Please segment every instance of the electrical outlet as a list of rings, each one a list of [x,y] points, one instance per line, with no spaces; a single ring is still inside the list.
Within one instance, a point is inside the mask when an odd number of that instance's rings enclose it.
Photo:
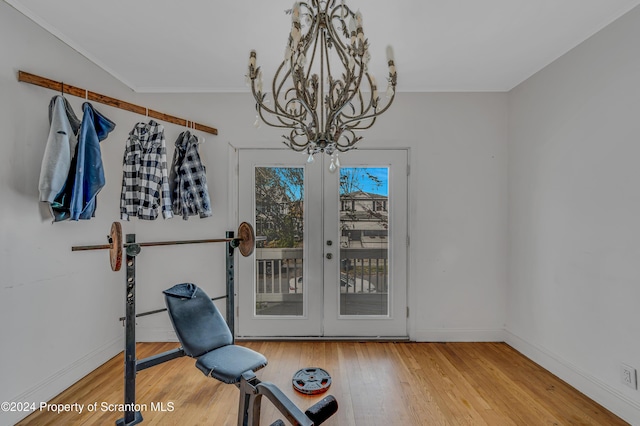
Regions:
[[[622,383],[632,388],[633,389],[637,390],[637,376],[636,369],[632,367],[625,364],[621,364],[621,377]]]

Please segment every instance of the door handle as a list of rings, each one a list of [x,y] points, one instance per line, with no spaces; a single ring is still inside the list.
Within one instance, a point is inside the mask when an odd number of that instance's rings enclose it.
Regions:
[[[331,253],[327,253],[326,256],[327,260],[328,258],[329,260],[333,258],[333,254]]]

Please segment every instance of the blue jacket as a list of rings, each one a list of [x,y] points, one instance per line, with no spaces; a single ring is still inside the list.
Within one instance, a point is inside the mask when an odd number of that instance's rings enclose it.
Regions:
[[[86,102],[83,105],[83,117],[78,136],[78,142],[76,152],[70,169],[65,192],[62,196],[62,208],[54,209],[56,221],[68,219],[74,220],[89,219],[95,215],[96,203],[96,196],[106,183],[105,179],[100,147],[100,141],[104,140],[115,127],[115,123],[99,113],[90,103]]]

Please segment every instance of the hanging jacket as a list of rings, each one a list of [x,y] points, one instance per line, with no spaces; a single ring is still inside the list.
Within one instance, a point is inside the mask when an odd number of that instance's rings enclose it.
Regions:
[[[57,94],[51,100],[49,106],[49,117],[50,129],[42,162],[39,183],[40,201],[56,206],[55,197],[62,192],[65,186],[77,144],[77,134],[80,127],[80,121],[76,116],[66,98]]]
[[[166,148],[163,126],[151,119],[148,124],[143,122],[137,123],[130,133],[126,144],[123,162],[123,175],[120,210],[122,220],[128,220],[132,216],[136,216],[140,219],[154,220],[158,217],[160,205],[162,202],[162,214],[165,219],[172,218],[171,202],[167,171]]]
[[[71,199],[70,212],[72,220],[89,219],[95,215],[96,203],[96,196],[106,183],[101,155],[100,142],[107,138],[108,134],[115,129],[115,123],[94,109],[90,103],[86,102],[83,105],[83,119],[78,140],[76,175]]]
[[[89,219],[95,215],[96,203],[96,196],[106,183],[99,144],[116,127],[114,123],[95,109],[90,103],[86,102],[83,105],[83,117],[78,136],[78,141],[65,186],[65,190],[56,197],[56,204],[53,208],[55,221]]]
[[[172,194],[172,204],[173,214],[182,215],[183,219],[187,220],[189,216],[198,215],[202,218],[211,216],[212,212],[206,177],[206,169],[202,163],[197,149],[198,145],[198,139],[188,131],[181,133],[175,143],[176,147],[173,158],[170,179]]]

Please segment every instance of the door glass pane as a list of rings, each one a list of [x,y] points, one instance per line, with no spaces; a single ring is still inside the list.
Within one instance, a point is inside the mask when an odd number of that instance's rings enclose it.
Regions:
[[[388,236],[389,220],[389,193],[388,186],[389,169],[377,167],[341,167],[340,172],[340,201],[339,206],[340,228],[340,309],[340,315],[367,315],[388,316],[389,286]]]
[[[256,242],[256,261],[255,314],[259,316],[303,316],[303,265],[304,205],[304,169],[291,167],[255,167],[255,213],[256,235],[267,239]]]

